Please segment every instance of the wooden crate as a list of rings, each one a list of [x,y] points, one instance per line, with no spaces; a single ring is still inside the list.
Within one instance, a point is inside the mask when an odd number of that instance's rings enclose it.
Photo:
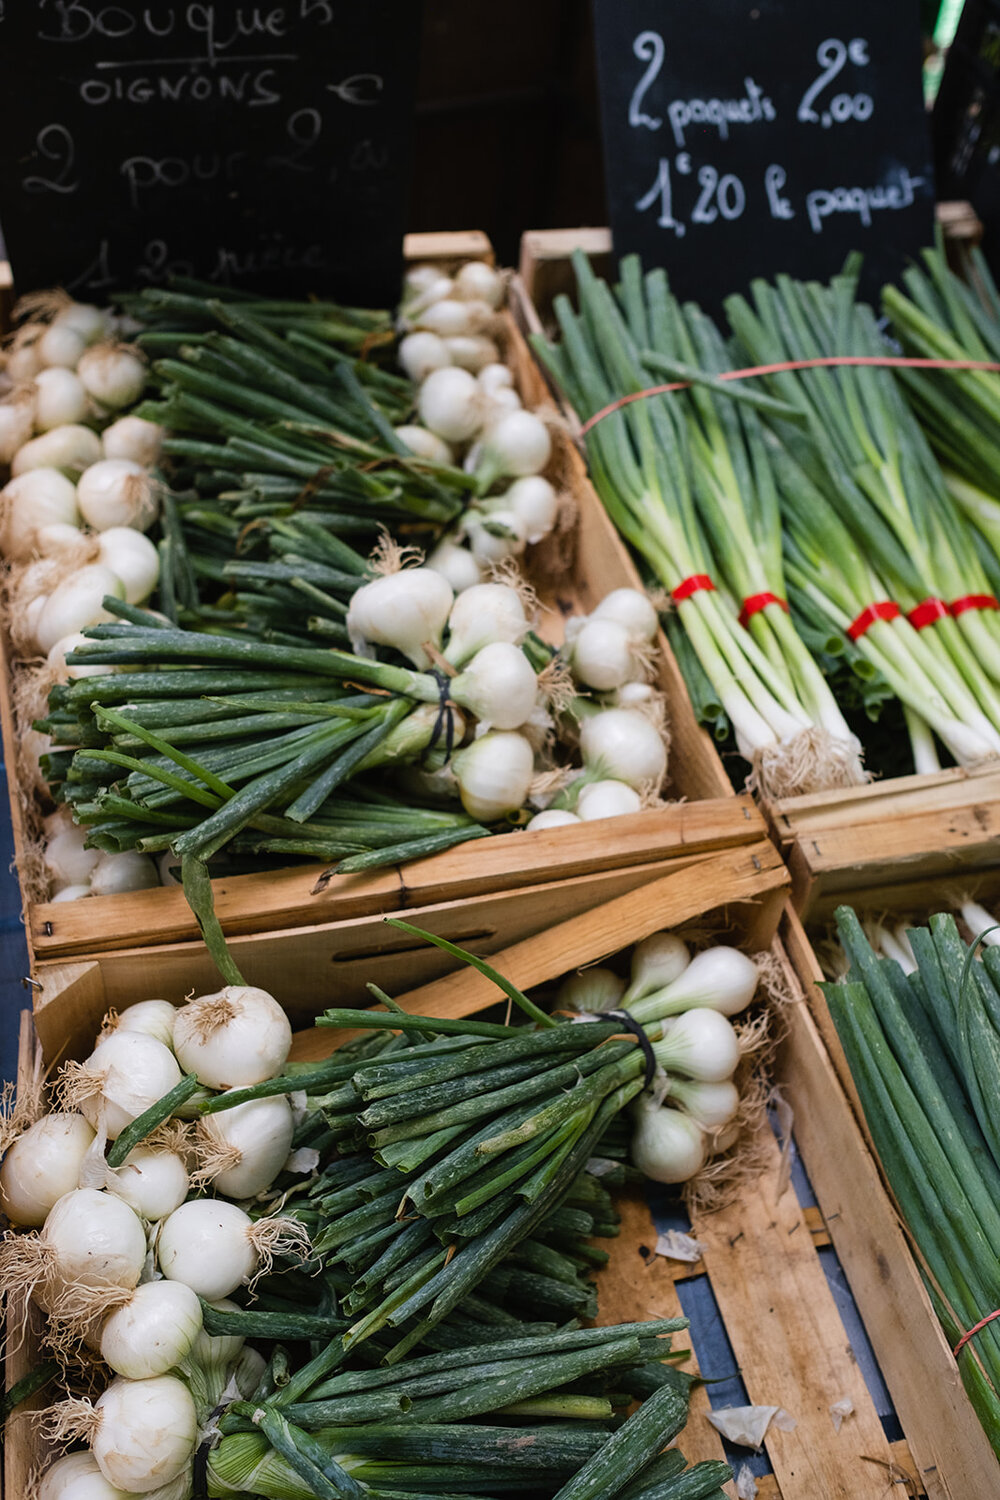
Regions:
[[[1000,872],[1000,765],[989,761],[973,769],[954,768],[933,774],[896,778],[859,788],[777,801],[764,805],[771,831],[789,866],[793,882],[793,901],[804,919],[816,920],[828,917],[836,905],[849,898],[876,909],[905,910],[908,900],[923,905],[922,885],[933,903],[933,889],[940,880],[977,882]]]
[[[648,865],[693,846],[696,851],[759,839],[764,829],[755,810],[737,798],[711,740],[697,724],[676,661],[661,634],[658,684],[666,695],[673,738],[667,796],[680,804],[599,824],[509,836],[471,844],[407,866],[353,876],[334,876],[314,895],[323,866],[302,864],[266,874],[231,877],[213,882],[217,907],[227,933],[289,929],[524,886],[540,885],[581,871]],[[562,574],[542,544],[527,568],[541,598],[540,633],[554,643],[561,642],[566,615],[589,611],[612,588],[638,585],[638,575],[623,545],[591,491],[583,460],[564,430],[555,427],[552,479],[577,499],[580,519],[572,538],[573,558]],[[35,961],[42,961],[120,948],[172,943],[197,938],[197,926],[178,890],[163,888],[114,897],[91,897],[76,903],[25,903],[29,945]],[[407,236],[406,253],[411,262],[438,261],[445,269],[468,258],[493,259],[488,239],[479,232]],[[552,402],[513,317],[506,313],[501,342],[527,406]],[[10,717],[9,673],[0,641],[0,696],[17,854],[24,850],[30,833],[15,783],[17,737]]]
[[[795,1133],[823,1213],[802,1209],[784,1184],[779,1148],[768,1130],[763,1141],[766,1168],[738,1206],[695,1222],[693,1231],[706,1247],[701,1263],[690,1267],[649,1254],[657,1236],[645,1199],[631,1195],[622,1202],[623,1225],[600,1283],[601,1316],[608,1321],[673,1316],[680,1311],[678,1283],[706,1272],[751,1402],[784,1406],[797,1420],[794,1432],[770,1432],[766,1446],[773,1474],[760,1481],[759,1496],[772,1500],[883,1500],[889,1491],[889,1463],[915,1477],[928,1500],[985,1500],[1000,1493],[1000,1470],[962,1390],[874,1165],[805,999],[803,983],[814,961],[793,915],[785,929],[790,949],[775,938],[786,888],[776,864],[757,870],[744,851],[729,849],[512,943],[495,955],[499,968],[523,988],[543,984],[581,963],[599,960],[655,930],[695,921],[753,949],[770,943],[788,981],[787,1034],[779,1061],[779,1085],[795,1111]],[[38,1041],[25,1029],[21,1077],[26,1077],[37,1045],[47,1066],[62,1057],[86,1055],[106,1005],[120,992],[123,955],[103,954],[83,963],[48,967],[34,1003]],[[816,1251],[833,1240],[896,1403],[906,1438],[889,1444],[851,1349]],[[365,976],[392,990],[415,970],[361,959],[356,980],[332,994],[300,974],[297,935],[280,945],[282,988],[296,1023],[331,1002],[353,998]],[[496,1000],[496,991],[481,975],[451,974],[397,996],[408,1011],[466,1015]],[[205,953],[178,985],[164,976],[160,952],[129,955],[131,999],[156,991],[178,1000],[186,983],[200,989],[215,984]],[[721,1443],[704,1416],[709,1401],[705,1389],[695,1392],[691,1419],[678,1443],[691,1460],[721,1455]],[[6,1494],[20,1497],[37,1450],[26,1424],[13,1427],[6,1450]],[[330,1049],[336,1034],[298,1034],[293,1055],[309,1058]],[[836,1434],[829,1407],[848,1395],[855,1410]],[[34,1353],[30,1345],[11,1357],[8,1381],[21,1374]],[[696,1353],[706,1331],[696,1323],[689,1335]]]

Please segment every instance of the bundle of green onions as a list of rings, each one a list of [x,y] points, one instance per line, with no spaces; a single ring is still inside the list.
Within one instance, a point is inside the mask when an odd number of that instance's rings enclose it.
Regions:
[[[917,966],[908,974],[893,960],[875,956],[852,909],[844,906],[837,911],[838,932],[851,966],[846,981],[823,986],[882,1165],[917,1253],[932,1301],[955,1352],[965,1387],[995,1450],[1000,1454],[1000,1335],[995,1321],[984,1321],[1000,1304],[1000,1267],[996,1252],[1000,1227],[1000,1148],[996,1104],[1000,1073],[1000,952],[993,946],[967,948],[951,915],[932,915],[929,926],[910,929],[906,936]]]
[[[970,526],[992,593],[1000,592],[1000,399],[997,394],[996,372],[977,370],[907,370],[899,375],[930,442],[943,465],[948,488]],[[909,267],[902,280],[907,293],[892,285],[883,290],[883,304],[895,334],[907,354],[929,359],[982,361],[990,364],[1000,362],[1000,297],[987,264],[978,248],[972,252],[970,281],[966,282],[949,269],[941,246],[923,253],[923,264]]]
[[[594,483],[615,523],[670,593],[697,665],[696,696],[707,713],[731,722],[741,752],[758,767],[768,785],[791,793],[862,781],[857,744],[819,670],[787,615],[776,489],[762,435],[761,414],[798,415],[788,404],[717,377],[730,364],[716,329],[695,306],[683,307],[671,296],[662,270],[642,276],[637,257],[623,259],[617,295],[594,276],[582,251],[574,253],[580,313],[562,296],[555,303],[563,341],[558,348],[536,338],[535,348],[582,418],[593,418],[618,398],[644,390],[662,374],[697,381],[691,394],[650,396],[602,415],[586,434],[588,457]]]
[[[271,997],[244,985],[173,1006],[150,1000],[109,1018],[90,1059],[63,1068],[60,1114],[44,1115],[11,1144],[0,1169],[0,1197],[10,1218],[40,1232],[7,1236],[0,1259],[4,1288],[34,1289],[49,1313],[48,1340],[63,1354],[87,1336],[117,1377],[95,1404],[72,1398],[49,1409],[45,1428],[55,1439],[85,1438],[89,1450],[59,1461],[45,1475],[44,1500],[67,1499],[84,1477],[145,1494],[155,1474],[171,1500],[186,1500],[206,1473],[209,1495],[256,1494],[278,1500],[352,1496],[534,1494],[570,1500],[717,1500],[729,1468],[660,1452],[685,1424],[691,1380],[670,1365],[670,1336],[684,1319],[582,1329],[598,1310],[590,1273],[608,1258],[589,1238],[618,1232],[610,1187],[626,1178],[623,1109],[643,1091],[650,1064],[670,1070],[670,1091],[695,1120],[697,1080],[707,1084],[697,1108],[720,1110],[719,1089],[740,1051],[727,1018],[751,999],[757,967],[734,949],[711,947],[693,959],[674,934],[659,933],[635,950],[630,983],[617,992],[642,1035],[623,1033],[620,1014],[556,1021],[480,960],[470,960],[516,1002],[531,1025],[406,1015],[374,987],[384,1011],[327,1011],[320,1024],[359,1027],[363,1034],[320,1062],[288,1065],[289,1023]],[[560,991],[560,1002],[608,1003],[607,981],[591,970]],[[637,1118],[631,1150],[656,1172],[649,1111]],[[140,1283],[150,1219],[159,1278]],[[245,1337],[272,1341],[266,1362],[243,1345]],[[233,1303],[248,1283],[257,1290],[248,1307]],[[189,1178],[192,1152],[203,1167]]]
[[[1000,626],[982,608],[949,611],[951,600],[982,598],[989,588],[972,540],[892,370],[849,365],[776,373],[765,377],[766,386],[799,414],[798,425],[770,417],[782,445],[774,459],[785,531],[785,558],[793,598],[855,642],[904,704],[918,770],[939,769],[930,729],[961,765],[1000,753]],[[856,301],[857,265],[851,265],[826,288],[778,277],[775,284],[753,283],[752,304],[740,296],[727,299],[726,312],[739,341],[741,362],[759,365],[843,355],[876,360],[888,353],[871,309]]]

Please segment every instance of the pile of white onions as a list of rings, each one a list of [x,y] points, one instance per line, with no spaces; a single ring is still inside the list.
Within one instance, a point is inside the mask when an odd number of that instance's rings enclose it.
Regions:
[[[568,977],[557,992],[557,1007],[586,1014],[625,1012],[655,1034],[655,1023],[662,1025],[662,1038],[651,1043],[659,1069],[652,1089],[641,1094],[633,1106],[632,1162],[650,1179],[664,1183],[684,1183],[699,1173],[711,1157],[731,1149],[739,1133],[740,1094],[732,1079],[742,1055],[740,1040],[729,1018],[743,1011],[755,995],[759,975],[753,960],[726,944],[709,947],[692,957],[686,944],[674,934],[661,930],[636,945],[632,951],[628,982],[606,966],[584,969]]]
[[[443,574],[456,593],[480,581],[491,565],[519,555],[554,529],[560,508],[558,493],[544,474],[553,450],[545,422],[522,406],[511,369],[502,361],[502,351],[492,335],[504,294],[504,277],[484,262],[471,260],[449,277],[433,266],[417,265],[407,273],[399,318],[404,334],[398,350],[400,364],[417,386],[417,422],[397,428],[397,433],[416,455],[439,463],[460,463],[477,478],[478,500],[467,509],[460,524],[443,538],[428,559],[428,567]]]
[[[200,1299],[232,1311],[227,1296],[269,1268],[273,1255],[308,1253],[308,1238],[297,1220],[251,1216],[244,1209],[286,1170],[303,1170],[290,1156],[294,1127],[291,1105],[284,1094],[256,1099],[212,1116],[196,1127],[170,1120],[128,1152],[121,1166],[110,1167],[105,1147],[190,1073],[209,1091],[260,1084],[283,1071],[292,1039],[288,1018],[270,994],[251,987],[229,986],[176,1007],[154,998],[107,1017],[90,1057],[61,1070],[59,1108],[42,1116],[11,1143],[0,1166],[0,1208],[14,1227],[0,1243],[0,1293],[30,1293],[48,1315],[47,1340],[62,1352],[85,1341],[101,1356],[115,1377],[95,1405],[75,1400],[55,1404],[47,1415],[47,1430],[55,1439],[85,1439],[88,1452],[57,1461],[42,1479],[39,1494],[57,1500],[63,1483],[93,1475],[86,1493],[145,1493],[176,1482],[176,1500],[183,1498],[198,1434],[231,1381],[248,1396],[259,1379],[264,1362],[238,1338],[206,1335]]]
[[[63,681],[95,669],[68,667],[65,659],[86,627],[111,618],[102,603],[107,595],[143,606],[159,581],[159,553],[146,533],[158,515],[158,489],[152,471],[160,456],[163,429],[126,411],[140,399],[147,379],[144,361],[133,348],[113,342],[114,320],[108,312],[54,294],[34,300],[33,315],[20,325],[0,359],[0,470],[9,468],[10,477],[0,490],[0,555],[7,564],[5,612],[15,648],[22,659],[44,658],[45,681]],[[51,895],[61,900],[141,888],[158,882],[152,862],[136,854],[99,856],[74,846],[62,822],[57,847],[45,855],[52,876]],[[42,736],[25,734],[20,745],[33,779],[42,784],[37,758],[49,746]]]

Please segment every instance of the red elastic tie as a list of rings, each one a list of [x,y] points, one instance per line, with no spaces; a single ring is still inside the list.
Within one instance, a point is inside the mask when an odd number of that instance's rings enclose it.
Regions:
[[[695,574],[687,578],[671,591],[673,600],[679,603],[699,591],[715,591],[715,586],[709,575],[701,574]]]
[[[953,601],[949,607],[951,615],[956,618],[967,611],[972,610],[1000,610],[1000,603],[995,596],[987,595],[967,595]]]
[[[953,1349],[953,1356],[957,1358],[958,1354],[967,1342],[979,1331],[992,1321],[1000,1317],[1000,1309],[997,1309],[982,1319],[965,1333]]]
[[[907,613],[907,618],[916,630],[920,630],[949,615],[949,608],[942,600],[932,597],[928,597]]]
[[[768,605],[777,604],[784,612],[789,613],[789,606],[786,600],[770,592],[765,591],[748,597],[744,600],[740,614],[738,618],[740,625],[746,628],[751,617],[765,609]]]
[[[878,601],[865,608],[847,628],[846,632],[851,641],[856,641],[868,631],[873,624],[881,620],[890,621],[900,616],[901,612],[898,605],[893,601]]]

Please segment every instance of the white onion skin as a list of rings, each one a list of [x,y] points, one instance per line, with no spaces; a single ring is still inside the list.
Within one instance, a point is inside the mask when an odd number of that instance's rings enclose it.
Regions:
[[[174,1023],[177,1009],[168,1001],[156,997],[130,1005],[119,1014],[116,1029],[120,1031],[140,1032],[150,1035],[172,1050]]]
[[[103,407],[116,410],[132,405],[142,393],[146,377],[145,365],[138,355],[128,350],[117,350],[106,345],[97,344],[87,350],[81,357],[77,366],[77,372],[89,395]]]
[[[146,1258],[146,1238],[141,1221],[131,1208],[115,1196],[92,1189],[74,1189],[60,1197],[50,1211],[42,1231],[42,1239],[57,1251],[57,1261],[53,1278],[57,1284],[77,1283],[92,1290],[118,1286],[129,1288],[137,1285]]]
[[[185,1200],[190,1186],[190,1179],[183,1160],[176,1152],[146,1147],[140,1144],[126,1158],[121,1167],[108,1170],[105,1186],[108,1191],[121,1198],[144,1220],[154,1222],[167,1217]]]
[[[615,620],[625,626],[631,636],[636,640],[653,641],[658,629],[658,617],[655,609],[646,595],[637,590],[625,587],[613,590],[602,599],[592,612],[592,617]]]
[[[418,669],[425,669],[431,661],[423,648],[426,642],[437,647],[455,597],[450,585],[440,573],[425,567],[417,567],[378,577],[356,590],[350,601],[346,623],[351,640],[391,646],[400,651]]]
[[[111,1484],[104,1476],[90,1450],[65,1454],[46,1469],[40,1480],[35,1500],[128,1500],[126,1492]]]
[[[243,1159],[235,1166],[218,1173],[212,1180],[213,1189],[227,1198],[241,1200],[253,1197],[269,1186],[280,1172],[291,1149],[294,1127],[291,1108],[285,1095],[248,1101],[231,1109],[205,1116],[202,1122],[203,1131],[222,1145],[231,1144],[243,1152]]]
[[[231,1295],[237,1288],[251,1279],[257,1267],[258,1257],[248,1236],[252,1221],[237,1205],[222,1200],[198,1199],[183,1204],[162,1223],[157,1246],[158,1263],[165,1277],[183,1282],[207,1301],[214,1301]]]
[[[529,629],[522,603],[516,591],[504,584],[482,583],[463,591],[456,599],[448,618],[449,639],[444,655],[453,666],[461,666],[482,647],[497,639],[520,645]]]
[[[491,822],[522,807],[527,797],[534,770],[534,753],[529,741],[515,731],[491,731],[475,741],[471,746],[454,757],[453,764],[459,783],[462,805],[471,816],[483,822]]]
[[[455,274],[452,295],[461,300],[473,300],[485,302],[491,309],[497,309],[503,300],[504,292],[504,279],[501,273],[483,261],[468,261]]]
[[[623,781],[637,789],[651,785],[654,791],[658,789],[666,772],[667,753],[661,734],[639,710],[612,708],[584,720],[580,734],[580,749],[585,766],[591,767],[599,765],[609,777]]]
[[[83,1159],[95,1137],[95,1132],[82,1115],[75,1113],[52,1113],[44,1116],[27,1129],[9,1148],[0,1167],[0,1209],[12,1223],[20,1227],[41,1228],[56,1201],[77,1187]]]
[[[609,817],[633,814],[641,810],[642,802],[638,792],[621,781],[609,779],[587,784],[582,788],[577,803],[578,816],[585,822],[602,820]]]
[[[478,651],[463,672],[451,681],[451,693],[454,701],[469,709],[479,719],[500,730],[515,730],[525,723],[533,711],[537,694],[537,677],[521,648],[506,642],[493,642]]]
[[[484,412],[484,393],[471,373],[451,366],[429,373],[421,387],[417,402],[421,423],[447,442],[462,443],[471,438],[481,425]]]
[[[480,370],[499,361],[500,353],[496,344],[492,339],[480,334],[461,334],[443,339],[455,366],[465,369],[474,374],[478,374]]]
[[[589,1013],[614,1009],[618,1006],[625,988],[624,982],[610,970],[602,967],[595,967],[576,971],[564,979],[556,995],[556,1005],[558,1009]]]
[[[91,876],[91,887],[93,895],[111,895],[158,887],[160,882],[156,864],[150,857],[132,849],[116,852],[102,852]]]
[[[104,1074],[101,1092],[81,1102],[80,1111],[96,1126],[102,1119],[109,1139],[113,1140],[137,1117],[181,1081],[181,1071],[171,1050],[149,1035],[118,1030],[101,1040],[85,1063],[86,1068]]]
[[[134,415],[128,415],[118,419],[104,430],[102,437],[103,454],[105,458],[130,460],[146,468],[156,465],[160,459],[165,431],[160,425]]]
[[[454,453],[448,444],[428,429],[418,425],[410,424],[395,428],[396,435],[403,441],[414,455],[439,463],[454,464]]]
[[[100,1341],[101,1355],[117,1375],[137,1380],[165,1374],[189,1354],[202,1328],[202,1313],[197,1294],[182,1282],[163,1279],[138,1286],[129,1302],[112,1312],[102,1325]]]
[[[142,532],[130,526],[115,526],[101,531],[98,540],[100,561],[110,568],[123,583],[125,601],[132,604],[143,604],[154,591],[159,579],[160,566],[157,548]]]
[[[398,351],[399,364],[414,383],[420,384],[435,370],[449,367],[452,362],[450,353],[444,342],[438,335],[426,329],[407,334],[400,343]]]
[[[194,1402],[184,1383],[174,1377],[165,1375],[132,1382],[117,1377],[95,1404],[104,1417],[90,1446],[105,1478],[132,1493],[147,1493],[165,1485],[182,1473],[192,1458],[197,1441],[198,1425]],[[171,1417],[168,1426],[164,1426],[165,1415]]]
[[[0,525],[0,546],[7,561],[26,563],[39,548],[39,532],[50,524],[66,524],[76,527],[81,524],[74,483],[56,468],[39,466],[12,478],[0,493],[1,520]]]
[[[67,635],[112,618],[103,606],[104,595],[123,598],[124,586],[105,564],[86,565],[59,584],[45,602],[39,614],[35,630],[35,640],[40,651],[47,654],[58,641]]]
[[[72,370],[61,367],[50,367],[39,372],[35,379],[35,427],[42,432],[61,425],[80,423],[87,415],[89,402],[81,381]]]
[[[47,842],[44,854],[45,866],[54,884],[54,892],[72,885],[89,883],[94,868],[100,856],[100,851],[84,848],[87,830],[75,824],[57,831]]]
[[[275,1076],[283,1066],[290,1050],[292,1034],[287,1015],[268,992],[253,987],[227,986],[218,992],[192,1000],[178,1010],[174,1021],[174,1050],[182,1068],[197,1075],[202,1084],[215,1089],[249,1086]],[[222,1024],[212,1024],[216,1014],[223,1014]]]
[[[90,887],[86,884],[74,884],[63,888],[50,897],[50,903],[61,903],[85,898],[91,895]]]
[[[31,438],[34,425],[34,415],[33,404],[30,398],[26,400],[15,398],[0,401],[0,464],[9,464],[20,447]]]
[[[78,647],[87,643],[88,639],[81,631],[74,631],[56,641],[47,654],[47,664],[60,681],[78,680],[88,676],[107,674],[108,666],[88,665],[66,662],[66,656],[74,652]],[[94,850],[95,856],[100,851]]]
[[[707,1158],[707,1142],[703,1133],[693,1120],[677,1111],[640,1098],[635,1109],[636,1124],[630,1148],[633,1163],[651,1180],[668,1184],[687,1181],[699,1171]]]
[[[526,826],[526,831],[543,830],[574,824],[578,824],[582,821],[578,815],[567,810],[559,809],[545,809],[532,817]]]
[[[16,477],[32,469],[45,467],[57,469],[75,479],[88,467],[100,459],[102,452],[101,441],[98,435],[87,427],[77,424],[65,424],[51,429],[21,446],[11,463],[11,474]]]
[[[87,467],[81,475],[77,487],[77,504],[86,522],[99,532],[120,527],[130,527],[141,532],[147,531],[157,516],[158,506],[147,471],[140,465],[128,459],[100,459]]]
[[[463,591],[480,583],[482,576],[479,564],[468,549],[445,537],[426,559],[426,567],[442,574],[451,586],[456,596]]]
[[[86,347],[86,341],[72,326],[65,322],[55,321],[46,328],[37,341],[36,347],[38,358],[44,367],[64,367],[74,371]]]

